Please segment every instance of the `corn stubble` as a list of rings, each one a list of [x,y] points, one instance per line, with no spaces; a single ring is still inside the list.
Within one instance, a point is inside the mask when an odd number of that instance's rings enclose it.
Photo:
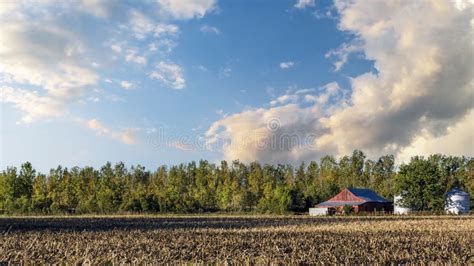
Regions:
[[[474,217],[444,217],[333,217],[329,218],[293,217],[133,217],[57,218],[0,218],[0,262],[21,263],[110,263],[219,263],[269,264],[326,263],[394,263],[429,262],[463,264],[474,264]]]

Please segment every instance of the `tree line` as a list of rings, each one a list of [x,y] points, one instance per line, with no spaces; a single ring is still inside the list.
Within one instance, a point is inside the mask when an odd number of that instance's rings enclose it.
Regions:
[[[60,166],[50,170],[49,174],[38,173],[29,162],[22,164],[20,168],[8,167],[0,173],[0,213],[11,214],[27,213],[58,214],[70,213],[79,214],[89,213],[158,212],[190,213],[195,212],[247,212],[270,213],[302,212],[320,202],[327,200],[346,187],[359,187],[370,188],[388,199],[403,192],[405,205],[421,211],[443,211],[445,193],[454,187],[458,187],[474,195],[474,158],[445,156],[439,154],[426,157],[415,156],[407,163],[396,168],[394,155],[385,155],[376,160],[367,159],[362,151],[356,150],[350,155],[344,156],[338,160],[331,156],[325,156],[318,162],[312,161],[307,164],[303,163],[297,167],[287,164],[272,165],[255,162],[247,164],[237,161],[230,162],[224,161],[217,165],[204,160],[171,166],[160,166],[154,171],[146,170],[142,165],[133,166],[129,169],[122,163],[115,164],[107,163],[99,169],[74,167],[69,169]]]

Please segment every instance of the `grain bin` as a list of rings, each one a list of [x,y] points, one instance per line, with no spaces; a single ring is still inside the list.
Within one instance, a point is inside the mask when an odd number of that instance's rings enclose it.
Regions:
[[[411,208],[403,207],[402,205],[402,201],[403,197],[402,194],[401,194],[394,197],[394,214],[409,214],[407,213],[411,212]]]
[[[465,214],[469,213],[470,207],[470,194],[458,188],[454,188],[446,194],[445,207],[445,209],[446,213],[451,214]]]

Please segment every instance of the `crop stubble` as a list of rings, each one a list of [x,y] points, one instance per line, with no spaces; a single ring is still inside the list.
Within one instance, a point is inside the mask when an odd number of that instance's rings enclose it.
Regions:
[[[405,263],[412,262],[473,263],[474,229],[474,217],[452,217],[448,216],[432,217],[323,217],[319,218],[307,217],[86,217],[64,218],[0,218],[0,262],[27,263],[55,263],[59,262],[76,263],[142,263],[146,262],[163,263],[235,263],[256,264],[319,263],[323,262],[336,263]]]

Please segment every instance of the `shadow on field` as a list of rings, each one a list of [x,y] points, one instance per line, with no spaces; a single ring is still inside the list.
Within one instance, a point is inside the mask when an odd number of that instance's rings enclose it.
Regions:
[[[313,218],[305,216],[301,217],[296,216],[294,217],[32,217],[10,218],[0,218],[0,234],[15,231],[45,231],[105,231],[117,229],[124,230],[146,230],[187,229],[200,229],[204,228],[213,229],[233,229],[256,228],[271,226],[277,227],[280,226],[328,224],[346,223],[352,221],[370,221],[375,219],[378,221],[393,219],[395,217],[325,217]],[[406,217],[402,219],[417,219],[420,217]],[[443,217],[449,220],[450,217]]]

